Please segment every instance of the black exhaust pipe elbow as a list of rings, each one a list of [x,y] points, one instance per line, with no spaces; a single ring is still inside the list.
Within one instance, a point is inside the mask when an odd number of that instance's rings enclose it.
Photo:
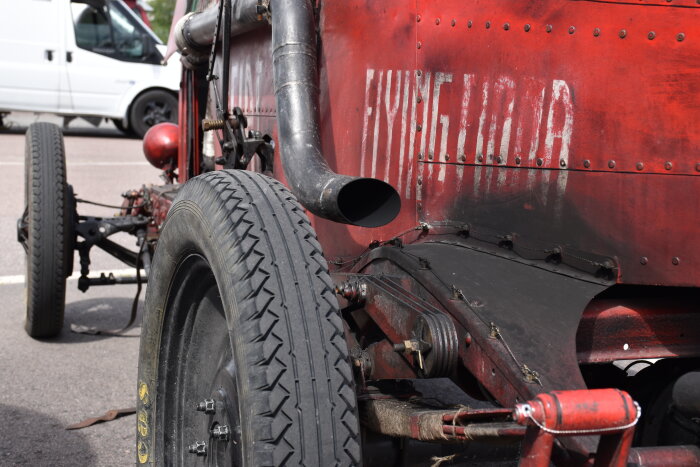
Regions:
[[[279,140],[282,163],[289,186],[302,205],[316,215],[337,222],[366,227],[377,227],[387,224],[398,215],[401,204],[399,195],[391,185],[377,179],[357,177],[337,174],[330,169],[321,151],[319,115],[319,92],[314,11],[310,0],[272,0],[271,5],[274,80],[279,130]]]

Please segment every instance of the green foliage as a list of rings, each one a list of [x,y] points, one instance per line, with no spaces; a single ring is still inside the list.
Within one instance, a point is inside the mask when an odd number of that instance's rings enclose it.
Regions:
[[[167,44],[174,9],[175,7],[176,0],[150,0],[149,3],[154,10],[148,13],[151,24],[153,30],[160,39]]]

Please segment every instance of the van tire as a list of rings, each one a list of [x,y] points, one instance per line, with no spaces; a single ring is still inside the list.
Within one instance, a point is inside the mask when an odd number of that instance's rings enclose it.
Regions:
[[[304,210],[282,184],[261,174],[245,171],[223,170],[196,177],[184,184],[171,208],[158,243],[149,280],[142,329],[139,360],[137,461],[157,465],[231,465],[254,466],[291,465],[360,465],[360,434],[355,390],[339,307],[318,241]],[[228,425],[231,438],[223,442],[212,435],[212,427]],[[198,442],[206,442],[206,458],[187,452]],[[199,404],[213,399],[210,410]]]
[[[74,204],[71,187],[67,184],[64,145],[61,129],[53,124],[41,122],[31,124],[26,133],[25,160],[25,213],[27,261],[26,288],[27,303],[25,329],[30,336],[36,338],[46,338],[55,336],[62,330],[65,302],[66,280],[72,269],[74,238]]]
[[[142,138],[151,126],[156,124],[166,122],[177,123],[178,119],[178,100],[176,96],[166,90],[154,89],[145,92],[139,95],[133,103],[131,107],[129,121],[130,128],[137,137]]]

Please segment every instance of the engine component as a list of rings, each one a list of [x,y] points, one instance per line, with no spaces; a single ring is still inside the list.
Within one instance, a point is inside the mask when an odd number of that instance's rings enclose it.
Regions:
[[[425,300],[412,293],[390,277],[382,275],[376,276],[354,276],[336,290],[350,300],[364,303],[364,309],[393,345],[393,350],[402,354],[411,364],[416,374],[422,377],[446,377],[456,368],[458,355],[458,341],[456,328],[448,315]],[[383,352],[370,352],[375,358],[384,358]],[[373,377],[390,377],[389,375],[373,374]],[[373,368],[383,367],[374,361]],[[386,358],[389,362],[392,358],[387,355]]]

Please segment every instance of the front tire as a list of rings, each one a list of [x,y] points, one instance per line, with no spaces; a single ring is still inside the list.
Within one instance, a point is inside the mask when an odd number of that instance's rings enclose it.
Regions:
[[[25,328],[30,337],[45,338],[56,336],[62,329],[64,316],[66,281],[72,270],[74,218],[71,187],[67,184],[64,146],[61,129],[57,125],[41,122],[30,125],[26,133],[25,160],[25,210],[22,218],[24,242],[27,256],[26,283],[26,296],[27,304]]]
[[[259,174],[243,171],[216,171],[193,179],[184,186],[169,213],[157,247],[148,288],[142,331],[139,365],[138,462],[160,465],[242,465],[246,466],[313,465],[358,465],[360,461],[359,432],[355,393],[341,318],[324,258],[312,228],[302,208],[282,184]]]

